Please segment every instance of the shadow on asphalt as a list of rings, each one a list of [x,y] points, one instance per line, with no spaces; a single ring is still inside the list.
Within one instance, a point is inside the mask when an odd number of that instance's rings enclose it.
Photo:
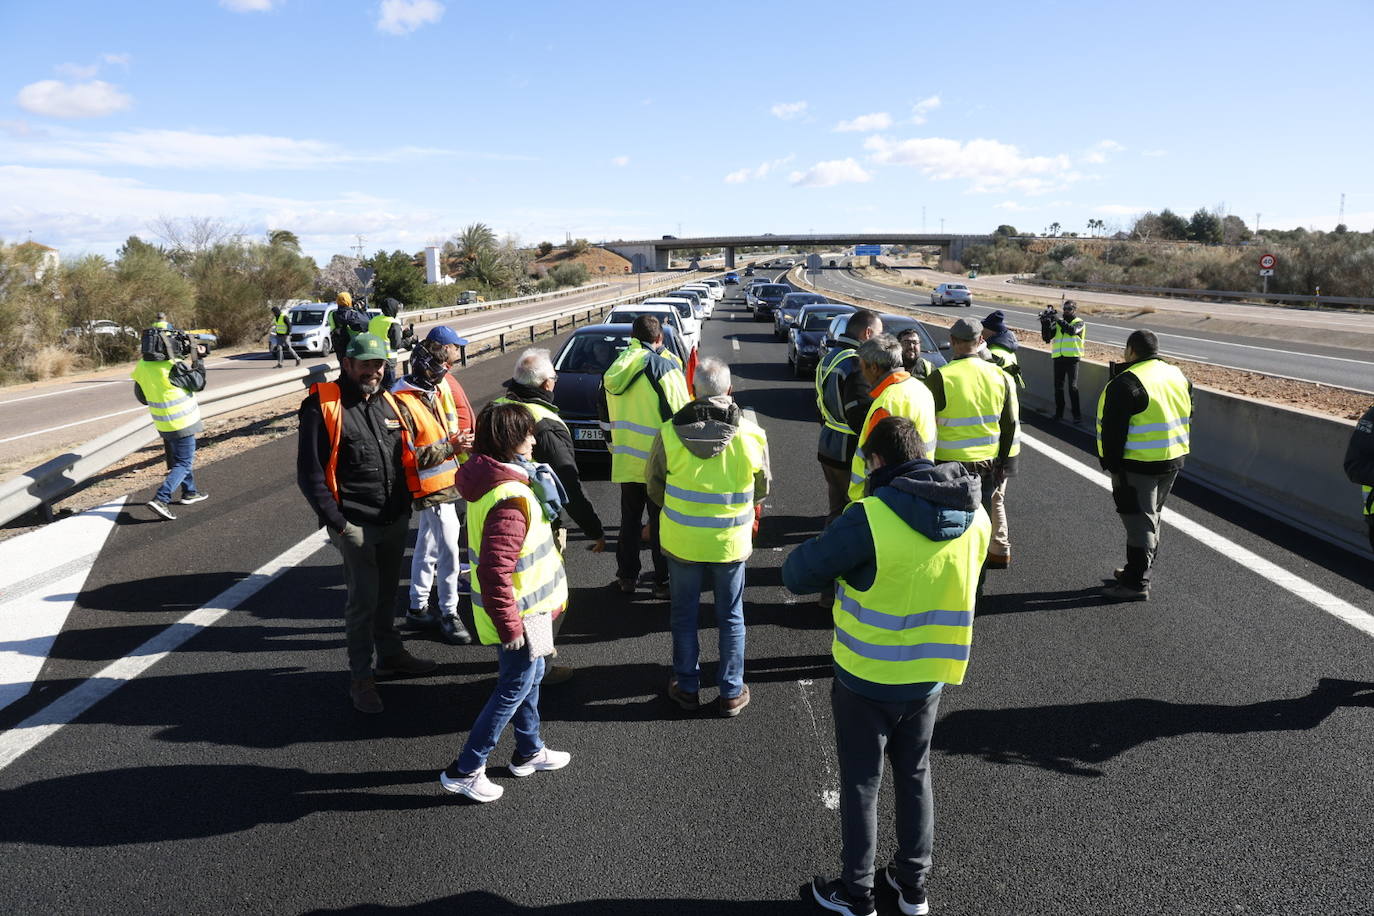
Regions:
[[[1340,707],[1374,707],[1374,683],[1322,678],[1310,694],[1297,698],[1268,700],[1239,705],[1171,702],[1147,698],[1101,702],[987,710],[958,710],[943,718],[935,730],[932,747],[947,754],[980,756],[988,762],[1039,767],[1068,775],[1094,777],[1105,775],[1097,766],[1150,741],[1192,734],[1234,734],[1312,730]]]
[[[980,617],[1001,614],[1104,606],[1116,603],[1103,597],[1101,586],[1078,589],[1027,593],[985,594],[979,600],[976,614]]]
[[[792,901],[767,900],[763,901],[669,899],[612,899],[583,901],[541,906],[524,906],[487,891],[473,891],[414,905],[393,907],[375,904],[364,904],[348,908],[313,911],[310,916],[424,916],[428,914],[481,914],[493,916],[516,916],[520,914],[540,914],[544,916],[638,916],[655,913],[670,913],[676,916],[757,916],[761,914],[786,914],[816,912],[815,903],[804,902],[800,897]]]

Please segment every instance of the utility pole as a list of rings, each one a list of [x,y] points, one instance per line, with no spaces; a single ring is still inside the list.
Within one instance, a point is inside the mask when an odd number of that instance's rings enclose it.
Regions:
[[[923,205],[921,209],[921,230],[923,234],[926,232],[926,207]]]
[[[1343,191],[1340,196],[1340,202],[1338,220],[1338,225],[1344,224],[1345,193]]]
[[[1260,221],[1261,213],[1257,212],[1256,214],[1255,223],[1254,234],[1258,240],[1260,233]]]
[[[355,250],[357,259],[361,262],[363,259],[364,236],[361,234],[357,234],[356,239]]]
[[[943,236],[944,230],[945,219],[941,217],[940,222],[940,232]]]

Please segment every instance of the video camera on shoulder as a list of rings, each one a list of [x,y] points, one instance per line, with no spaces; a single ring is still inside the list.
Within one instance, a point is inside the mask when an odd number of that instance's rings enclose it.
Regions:
[[[1040,323],[1047,323],[1056,321],[1059,317],[1059,313],[1057,307],[1053,305],[1049,305],[1045,309],[1039,316]]]
[[[141,358],[147,361],[172,361],[188,358],[194,353],[198,356],[205,356],[204,346],[196,344],[188,333],[182,330],[150,327],[143,331],[140,342]]]

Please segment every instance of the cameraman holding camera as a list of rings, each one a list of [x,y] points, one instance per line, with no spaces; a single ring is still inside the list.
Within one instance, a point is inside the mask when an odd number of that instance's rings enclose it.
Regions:
[[[1039,316],[1043,341],[1052,344],[1052,361],[1054,369],[1055,420],[1062,420],[1065,406],[1064,388],[1067,383],[1074,424],[1081,424],[1082,418],[1077,382],[1079,363],[1085,352],[1086,325],[1076,314],[1077,308],[1075,301],[1069,300],[1063,303],[1063,318],[1059,316],[1058,311],[1052,304]]]
[[[194,344],[186,332],[155,325],[143,331],[140,359],[132,374],[137,400],[148,407],[152,420],[163,442],[168,474],[147,506],[164,519],[176,520],[169,506],[178,490],[182,493],[177,504],[187,505],[207,499],[207,494],[197,489],[192,470],[196,445],[195,437],[203,428],[195,393],[205,388],[206,372],[202,359],[208,353],[204,345]]]

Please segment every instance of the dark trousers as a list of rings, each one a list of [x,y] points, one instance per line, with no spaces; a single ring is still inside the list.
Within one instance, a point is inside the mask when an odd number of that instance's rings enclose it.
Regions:
[[[638,579],[641,568],[641,531],[644,515],[647,508],[651,555],[654,572],[654,584],[666,585],[669,579],[667,567],[659,546],[659,522],[660,508],[648,499],[646,484],[640,483],[620,483],[620,523],[616,549],[618,578],[634,581]]]
[[[836,679],[831,689],[839,771],[842,860],[841,877],[852,895],[863,896],[873,892],[877,843],[877,806],[882,779],[885,753],[892,762],[897,846],[892,862],[898,878],[904,884],[923,888],[932,863],[934,804],[929,767],[930,745],[941,693],[906,702],[881,702],[857,694]]]
[[[820,464],[826,485],[828,502],[828,513],[826,519],[826,524],[830,523],[842,513],[849,502],[848,489],[850,482],[850,471],[848,467],[840,468],[821,462]]]
[[[361,525],[363,541],[360,548],[332,530],[328,536],[342,554],[347,594],[344,616],[349,668],[354,679],[370,677],[373,672],[374,648],[377,658],[382,659],[401,653],[403,645],[395,625],[396,598],[410,521],[408,513],[389,525]]]
[[[1077,422],[1082,418],[1077,380],[1080,359],[1076,357],[1058,357],[1052,359],[1054,373],[1055,413],[1056,420],[1063,417],[1065,403],[1064,388],[1067,384],[1073,419]]]
[[[274,334],[272,335],[272,349],[278,366],[281,366],[285,353],[289,353],[290,357],[298,363],[300,362],[300,357],[291,344],[289,334]]]
[[[1111,474],[1113,499],[1126,531],[1126,566],[1120,579],[1121,583],[1134,588],[1148,587],[1151,569],[1157,554],[1160,537],[1160,516],[1177,476],[1177,470],[1165,474],[1153,475],[1125,472]]]

